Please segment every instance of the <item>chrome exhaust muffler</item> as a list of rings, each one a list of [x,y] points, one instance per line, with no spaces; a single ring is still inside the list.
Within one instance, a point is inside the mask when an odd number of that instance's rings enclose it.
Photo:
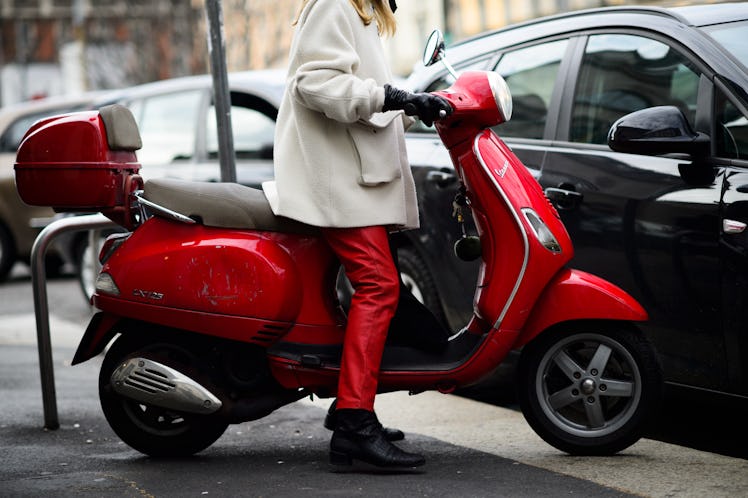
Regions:
[[[206,415],[218,411],[222,405],[221,400],[196,381],[174,369],[155,361],[144,358],[133,358],[126,361],[114,371],[111,377],[111,384],[115,392],[122,396],[147,404],[182,412]]]

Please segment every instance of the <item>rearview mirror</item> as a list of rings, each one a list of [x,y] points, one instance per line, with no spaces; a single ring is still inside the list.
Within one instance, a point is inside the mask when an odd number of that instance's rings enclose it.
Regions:
[[[444,38],[440,30],[435,29],[428,38],[423,55],[423,64],[428,67],[438,62],[441,62],[455,80],[459,77],[454,68],[449,63],[445,57],[445,47]]]
[[[612,126],[608,135],[608,145],[615,151],[619,152],[652,155],[658,155],[674,153],[683,153],[695,156],[702,156],[707,154],[709,150],[710,138],[706,134],[694,131],[681,111],[676,106],[657,106],[636,111],[619,118]]]
[[[427,41],[423,55],[423,64],[426,66],[430,66],[438,62],[443,59],[445,46],[443,36],[440,30],[437,29],[432,32]]]

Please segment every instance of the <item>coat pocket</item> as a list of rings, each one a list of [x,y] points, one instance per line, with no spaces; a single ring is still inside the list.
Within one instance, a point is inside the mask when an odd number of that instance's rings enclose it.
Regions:
[[[384,128],[377,128],[355,125],[348,128],[348,132],[358,156],[360,171],[359,184],[366,186],[374,186],[392,181],[402,177],[400,152],[395,127],[391,125]]]

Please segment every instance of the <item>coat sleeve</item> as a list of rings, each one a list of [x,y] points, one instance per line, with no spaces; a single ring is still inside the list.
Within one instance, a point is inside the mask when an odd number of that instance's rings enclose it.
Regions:
[[[384,88],[372,79],[361,79],[354,74],[362,62],[354,44],[354,29],[365,29],[357,14],[354,20],[344,9],[354,10],[348,3],[337,0],[319,0],[312,5],[297,32],[295,41],[296,53],[292,55],[297,69],[290,83],[290,94],[302,105],[312,110],[324,113],[328,118],[345,123],[368,120],[374,113],[380,112],[384,102]]]

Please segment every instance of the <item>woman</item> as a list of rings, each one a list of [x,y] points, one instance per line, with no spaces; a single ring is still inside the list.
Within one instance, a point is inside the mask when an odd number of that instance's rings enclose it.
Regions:
[[[399,277],[389,249],[388,230],[417,228],[418,214],[415,187],[406,157],[403,109],[427,122],[437,119],[440,111],[452,112],[446,100],[429,94],[413,94],[388,86],[391,76],[379,35],[395,33],[394,1],[374,0],[304,0],[296,24],[296,30],[290,53],[287,89],[278,114],[275,141],[275,181],[262,185],[275,214],[320,227],[322,235],[341,262],[355,290],[350,307],[344,340],[330,457],[333,464],[350,465],[353,459],[385,467],[410,467],[424,464],[424,457],[400,450],[386,436],[373,411],[381,359],[388,327],[398,303]]]

